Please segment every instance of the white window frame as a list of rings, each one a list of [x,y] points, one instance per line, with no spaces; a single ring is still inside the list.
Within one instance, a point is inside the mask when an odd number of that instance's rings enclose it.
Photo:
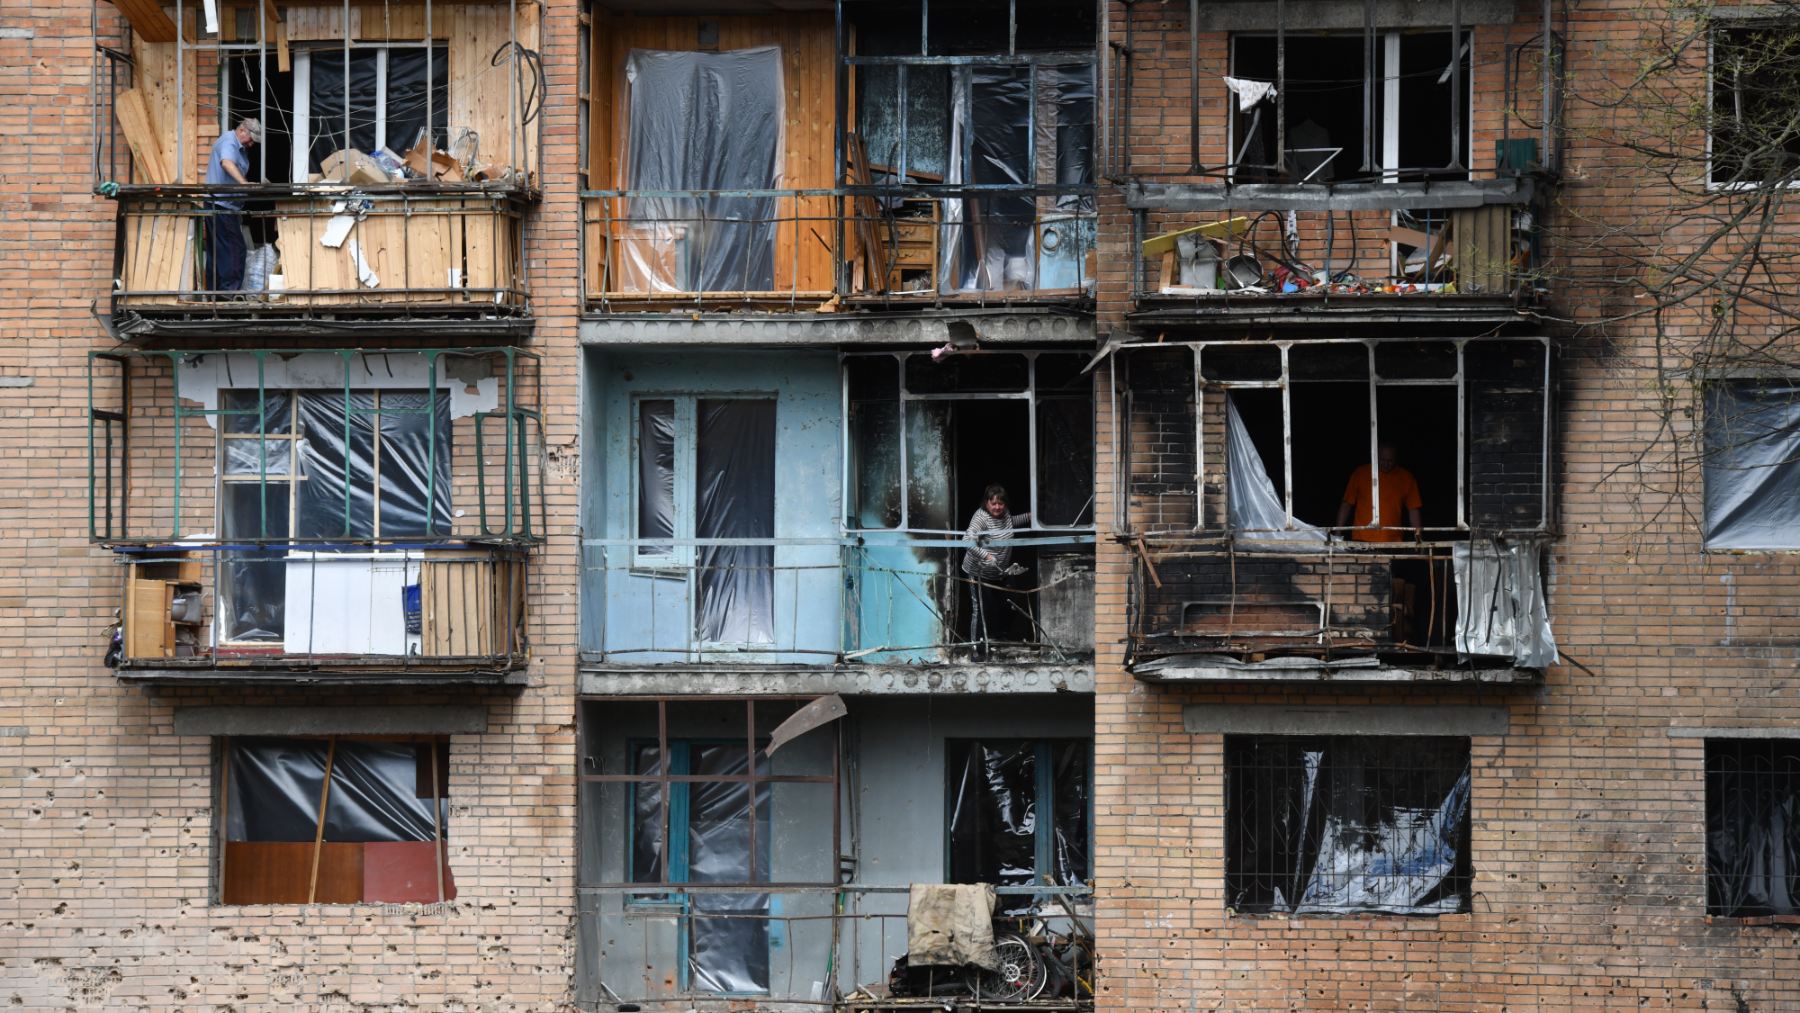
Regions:
[[[311,172],[309,160],[311,145],[310,85],[313,52],[329,50],[375,50],[377,58],[377,88],[375,112],[375,148],[390,147],[386,133],[389,51],[396,49],[419,49],[431,53],[441,46],[445,48],[448,61],[448,46],[440,40],[352,42],[347,48],[340,43],[295,48],[292,54],[293,87],[292,104],[293,111],[291,164],[292,180],[303,183]],[[447,83],[444,104],[448,106],[450,90]],[[428,66],[434,61],[435,57],[428,57]],[[410,145],[410,138],[401,142]]]
[[[695,567],[695,545],[698,505],[695,494],[698,456],[698,405],[700,401],[745,400],[776,402],[779,423],[779,397],[770,391],[638,391],[631,393],[630,420],[630,479],[629,502],[633,570],[684,577]],[[648,537],[641,532],[642,433],[641,416],[643,402],[672,401],[674,408],[674,443],[671,541],[675,543],[670,552],[644,551],[653,547],[637,540]],[[775,450],[779,459],[779,440]]]

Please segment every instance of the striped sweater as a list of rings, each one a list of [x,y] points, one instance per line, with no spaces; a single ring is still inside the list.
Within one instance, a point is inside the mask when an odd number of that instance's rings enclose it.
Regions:
[[[985,508],[978,508],[971,518],[966,533],[970,546],[965,552],[962,563],[962,571],[969,576],[985,580],[997,580],[1003,577],[1005,569],[1010,565],[1012,549],[1010,544],[1015,524],[1030,525],[1030,513],[1014,515],[1009,511],[996,518],[988,513]]]

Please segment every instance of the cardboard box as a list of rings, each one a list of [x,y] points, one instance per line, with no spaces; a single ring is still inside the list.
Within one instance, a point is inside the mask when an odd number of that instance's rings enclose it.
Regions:
[[[323,176],[327,181],[377,185],[395,182],[369,154],[353,149],[343,149],[329,155],[321,164]]]
[[[422,137],[420,143],[407,151],[404,157],[405,164],[416,173],[430,182],[462,182],[464,178],[460,166],[454,158],[440,150],[431,153],[429,171],[427,167],[425,145],[429,142]]]

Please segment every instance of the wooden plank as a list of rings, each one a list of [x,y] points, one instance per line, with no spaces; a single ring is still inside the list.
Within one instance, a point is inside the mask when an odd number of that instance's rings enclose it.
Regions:
[[[1142,256],[1151,257],[1176,250],[1178,239],[1193,236],[1216,240],[1233,240],[1245,235],[1251,220],[1247,217],[1235,217],[1162,234],[1144,241],[1142,245]]]
[[[172,43],[176,41],[176,27],[173,21],[155,0],[113,0],[114,6],[137,33],[150,43]]]
[[[162,138],[149,111],[143,93],[136,89],[126,89],[115,96],[115,114],[133,155],[138,183],[171,183],[173,179],[162,145]]]

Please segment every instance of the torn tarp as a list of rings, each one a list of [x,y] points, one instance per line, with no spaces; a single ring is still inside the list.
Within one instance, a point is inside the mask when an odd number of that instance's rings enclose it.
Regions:
[[[1540,544],[1533,541],[1508,542],[1482,541],[1451,546],[1459,606],[1454,641],[1459,654],[1510,657],[1517,667],[1542,669],[1554,663],[1557,657],[1539,571]]]
[[[916,884],[911,885],[907,917],[908,943],[907,962],[909,966],[976,966],[991,970],[998,970],[992,923],[996,900],[995,888],[990,884]]]
[[[1706,833],[1708,914],[1725,917],[1800,916],[1800,778],[1800,741],[1789,739],[1727,739],[1706,742]]]
[[[1714,383],[1706,393],[1704,481],[1705,545],[1707,549],[1800,549],[1800,388],[1783,383]]]
[[[1227,497],[1230,526],[1234,532],[1248,534],[1247,548],[1257,548],[1256,542],[1297,542],[1323,544],[1326,540],[1324,530],[1296,519],[1289,524],[1285,506],[1240,416],[1234,398],[1226,397],[1227,433]]]
[[[421,792],[418,775],[420,750],[432,748],[430,744],[340,739],[334,749],[327,740],[235,737],[230,744],[227,840],[312,842],[318,830],[318,811],[328,754],[332,770],[323,839],[326,843],[432,841],[443,814],[433,815],[433,799]]]
[[[695,538],[703,540],[765,540],[774,538],[774,482],[776,401],[764,399],[699,400],[698,404],[697,507]],[[698,549],[699,600],[696,620],[698,641],[708,644],[761,645],[774,643],[774,547],[770,544],[702,544]]]
[[[1395,914],[1443,914],[1467,910],[1469,882],[1469,740],[1448,737],[1276,736],[1234,736],[1227,739],[1227,904],[1237,911],[1306,914],[1390,913]]]
[[[774,289],[775,196],[720,193],[697,197],[655,192],[772,190],[780,184],[784,114],[781,49],[773,46],[721,52],[633,50],[628,58],[629,106],[627,189],[652,192],[632,199],[627,212],[631,230],[619,245],[615,267],[624,290],[663,292],[765,291]]]

